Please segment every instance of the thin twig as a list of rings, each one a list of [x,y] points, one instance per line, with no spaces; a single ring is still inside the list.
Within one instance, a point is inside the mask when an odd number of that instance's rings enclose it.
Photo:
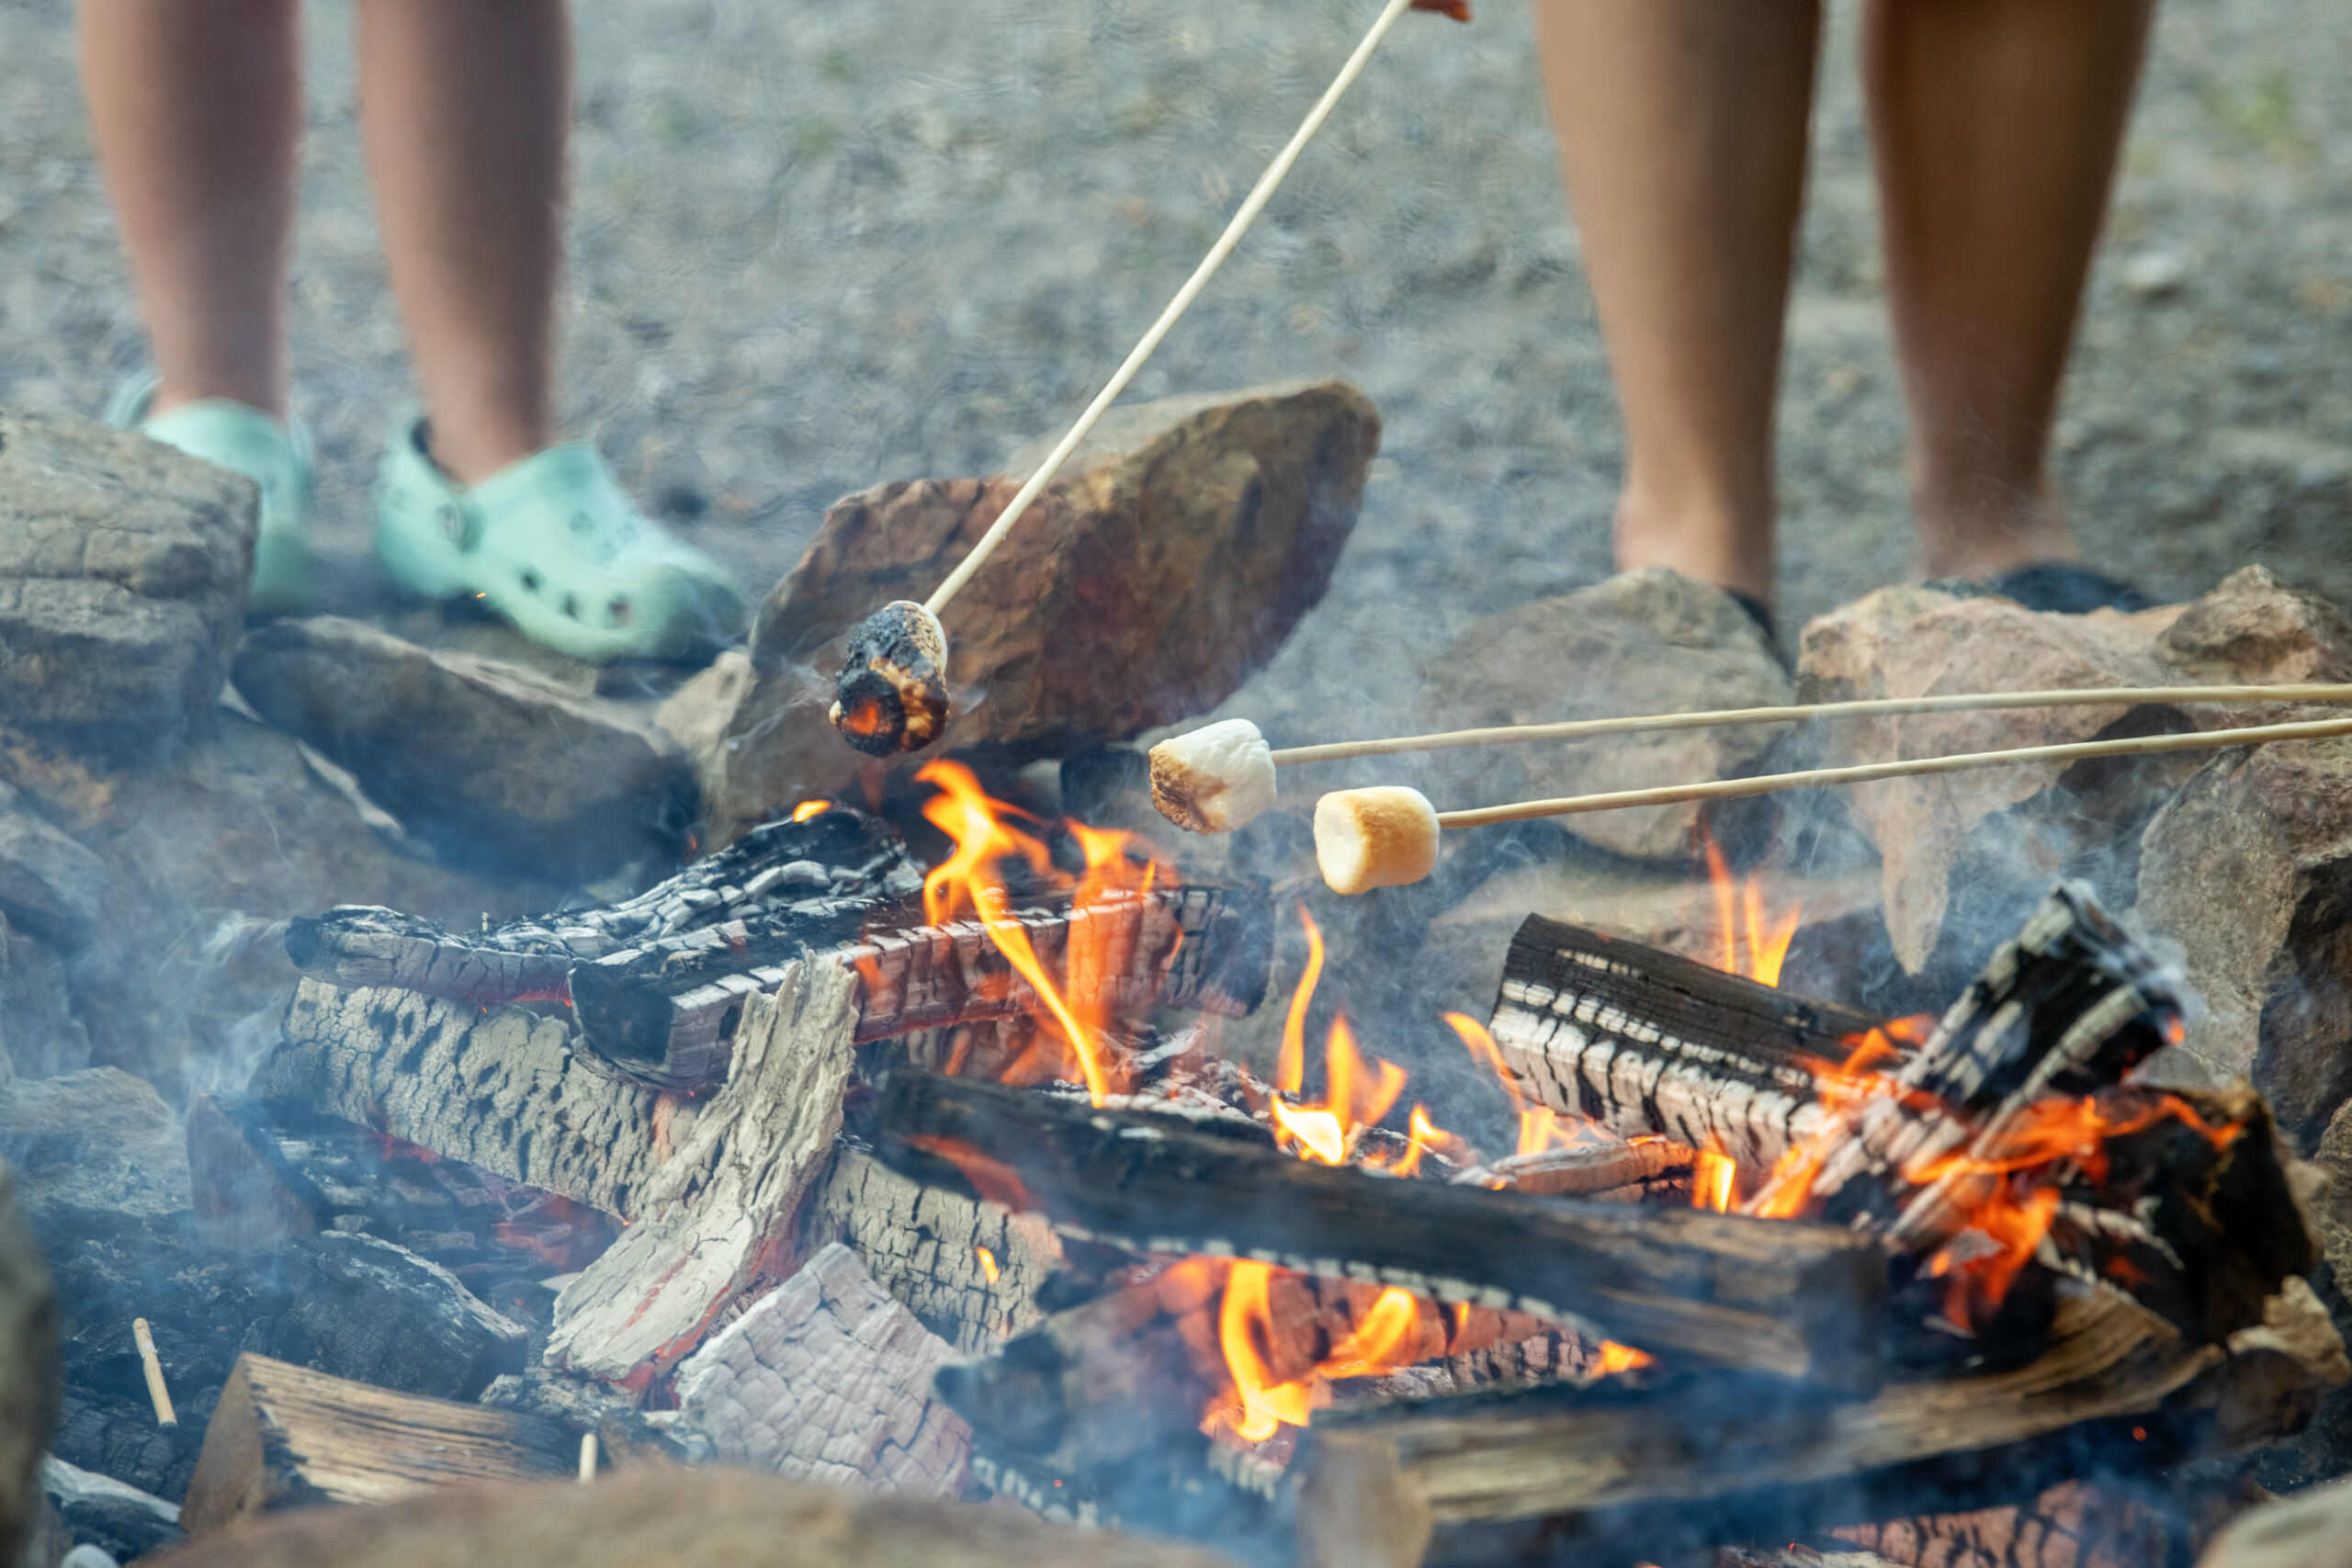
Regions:
[[[937,615],[973,576],[1148,358],[1231,254],[1341,97],[1363,70],[1378,45],[1414,0],[1390,0],[1318,102],[1258,181],[1215,245],[1102,389],[960,563],[924,603],[924,608]]]
[[[2310,739],[2352,735],[2352,719],[2335,719],[2026,748],[1809,770],[1782,773],[1532,801],[1438,814],[1441,828],[1456,829],[1639,807],[1753,796],[1807,787],[1849,784],[1890,778],[1928,775],[2022,764],[2222,749],[2281,740]]]
[[[1430,751],[1486,745],[1585,739],[1609,735],[1869,716],[2154,703],[2202,704],[2249,701],[2324,703],[2352,702],[2352,684],[2311,683],[2293,685],[2192,686],[2058,690],[1876,699],[1495,727],[1397,738],[1331,743],[1273,750],[1272,762],[1279,767],[1377,755]]]

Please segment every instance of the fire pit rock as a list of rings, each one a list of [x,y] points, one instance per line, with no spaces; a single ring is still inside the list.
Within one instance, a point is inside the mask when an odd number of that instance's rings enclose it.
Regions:
[[[1436,730],[1667,712],[1779,705],[1791,701],[1791,683],[1760,627],[1727,593],[1664,568],[1631,571],[1568,594],[1525,604],[1473,626],[1436,663],[1420,702],[1421,728]],[[1426,793],[1448,804],[1484,804],[1731,776],[1755,771],[1775,732],[1760,727],[1612,737],[1594,741],[1480,748],[1430,754],[1413,769]],[[1689,803],[1561,818],[1569,832],[1600,848],[1640,860],[1686,863],[1694,842],[1700,807]]]
[[[0,1562],[15,1562],[21,1535],[44,1505],[37,1470],[56,1411],[56,1306],[50,1278],[28,1223],[15,1202],[12,1174],[0,1163]]]
[[[561,690],[531,671],[464,654],[425,649],[359,622],[332,616],[273,622],[248,634],[238,649],[233,673],[238,691],[263,716],[351,772],[372,798],[413,829],[460,860],[545,874],[597,877],[647,856],[674,859],[695,809],[693,770],[665,731],[592,695]]]
[[[42,1079],[22,1078],[0,1085],[0,1156],[17,1167],[19,1193],[44,1230],[71,1227],[70,1218],[50,1218],[91,1213],[153,1220],[189,1209],[191,1190],[184,1134],[174,1113],[148,1081],[108,1066]]]
[[[115,760],[151,762],[167,758],[221,689],[252,569],[257,497],[251,482],[139,435],[67,416],[0,412],[0,659],[8,675],[0,684],[0,723]]]
[[[37,939],[0,918],[0,1079],[14,1074],[30,1077],[44,1077],[74,1071],[88,1065],[91,1051],[86,1031],[73,1011],[65,967],[56,953]]]
[[[1270,658],[1323,593],[1355,519],[1381,424],[1371,400],[1349,384],[1327,381],[1168,400],[1112,412],[944,615],[959,710],[946,741],[1024,760],[1095,749],[1211,710]],[[761,609],[751,650],[754,678],[738,694],[718,745],[697,758],[720,839],[807,795],[840,795],[858,779],[860,763],[825,718],[847,632],[885,602],[927,596],[1001,511],[1043,452],[1016,456],[1004,478],[889,482],[843,499],[829,511],[815,543]]]

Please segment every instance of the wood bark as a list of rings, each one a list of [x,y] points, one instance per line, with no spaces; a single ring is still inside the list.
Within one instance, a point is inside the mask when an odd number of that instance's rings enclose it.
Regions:
[[[239,1359],[216,1406],[180,1517],[186,1529],[199,1536],[264,1511],[318,1503],[373,1503],[463,1481],[515,1479],[569,1472],[576,1464],[577,1443],[562,1428],[537,1416],[387,1391],[247,1353]]]
[[[2318,1393],[2348,1375],[2325,1310],[2305,1290],[2275,1299],[2272,1323],[2220,1345],[2190,1343],[2121,1293],[2106,1290],[2068,1304],[2049,1348],[2031,1365],[2001,1373],[1890,1382],[1869,1399],[1828,1402],[1743,1376],[1713,1373],[1644,1388],[1622,1382],[1397,1408],[1320,1412],[1292,1462],[1310,1500],[1317,1473],[1374,1478],[1427,1510],[1436,1531],[1430,1562],[1471,1563],[1532,1548],[1604,1568],[1744,1540],[1783,1540],[1859,1521],[2019,1503],[2100,1464],[2147,1471],[2203,1452],[2270,1441],[2305,1419]],[[1307,1541],[1350,1526],[1306,1506],[1298,1523]]]
[[[707,1437],[718,1460],[794,1478],[907,1494],[954,1497],[963,1485],[971,1432],[962,1418],[932,1395],[932,1377],[953,1350],[871,1279],[848,1247],[834,1243],[817,1253],[789,1280],[756,1302],[680,1367],[676,1385],[681,1420]]]
[[[959,1183],[1048,1217],[1063,1234],[1141,1252],[1253,1257],[1303,1272],[1402,1285],[1442,1303],[1467,1301],[1552,1319],[1583,1319],[1611,1337],[1714,1363],[1752,1367],[1847,1389],[1872,1387],[1880,1374],[1887,1258],[1874,1240],[1826,1227],[1677,1209],[1654,1212],[1388,1178],[1306,1163],[1278,1153],[1270,1144],[1159,1116],[1057,1106],[1005,1088],[898,1071],[882,1089],[876,1150],[888,1164],[931,1184]]]

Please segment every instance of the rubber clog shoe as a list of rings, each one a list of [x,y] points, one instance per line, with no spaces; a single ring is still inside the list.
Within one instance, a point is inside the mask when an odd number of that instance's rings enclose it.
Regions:
[[[378,547],[380,561],[397,586],[433,600],[475,595],[536,641],[583,660],[672,656],[731,644],[746,624],[745,604],[726,570],[707,556],[667,534],[637,512],[594,446],[576,443],[550,447],[508,467],[468,490],[432,461],[422,415],[412,411],[398,422],[386,449],[378,498]]]
[[[208,400],[181,404],[159,415],[148,415],[157,383],[152,374],[125,384],[108,405],[107,421],[119,427],[136,429],[149,437],[251,479],[258,487],[260,502],[254,574],[247,602],[249,614],[281,614],[303,609],[310,598],[311,578],[308,519],[313,486],[313,457],[309,434],[300,421],[283,421],[250,405],[229,400]]]

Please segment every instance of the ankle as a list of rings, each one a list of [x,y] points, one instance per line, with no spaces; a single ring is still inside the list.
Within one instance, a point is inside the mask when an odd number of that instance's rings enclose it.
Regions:
[[[2002,483],[1981,479],[1941,484],[1915,479],[1912,491],[1919,565],[1926,578],[1986,581],[2035,563],[2078,560],[2080,553],[2071,532],[2066,508],[2053,479],[2046,472],[2025,483]]]
[[[552,445],[550,439],[515,430],[493,430],[476,425],[458,425],[446,430],[428,420],[422,431],[426,457],[462,488],[470,489]]]
[[[1662,566],[1769,608],[1773,604],[1776,584],[1770,512],[1758,521],[1740,517],[1727,508],[1693,504],[1671,507],[1645,498],[1630,489],[1620,498],[1613,524],[1614,560],[1620,571]]]

